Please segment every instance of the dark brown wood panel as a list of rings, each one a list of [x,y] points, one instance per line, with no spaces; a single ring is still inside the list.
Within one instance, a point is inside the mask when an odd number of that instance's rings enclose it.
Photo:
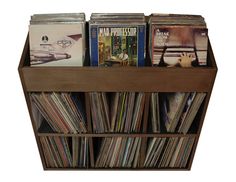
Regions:
[[[58,136],[73,137],[77,136],[78,137],[145,137],[143,138],[148,137],[191,137],[189,136],[195,137],[198,135],[196,134],[185,134],[169,133],[163,134],[165,133],[90,133],[72,134],[54,133],[39,133],[36,135],[41,136]]]
[[[87,93],[85,93],[85,98],[86,112],[86,116],[87,124],[88,132],[91,133],[92,133],[92,125],[91,121],[90,106],[89,94]],[[89,149],[90,163],[91,167],[94,167],[94,151],[93,142],[92,138],[88,138],[89,144]]]
[[[139,170],[144,171],[188,171],[191,169],[185,168],[145,168],[141,167],[139,168],[45,168],[45,170],[54,171],[66,171],[64,170],[69,171],[67,170],[74,171],[86,170],[93,171],[118,171],[116,170],[121,171],[141,171]]]
[[[38,68],[24,67],[22,70],[26,88],[27,91],[81,91],[85,92],[94,91],[133,91],[152,92],[157,91],[161,92],[192,91],[206,92],[211,89],[211,85],[215,75],[215,68],[166,68],[148,67],[136,68],[132,67],[118,68],[97,68],[92,67],[68,68],[58,68],[60,67],[52,68]]]

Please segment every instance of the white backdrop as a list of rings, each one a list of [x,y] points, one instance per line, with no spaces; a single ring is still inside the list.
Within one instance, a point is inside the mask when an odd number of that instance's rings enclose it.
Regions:
[[[0,66],[0,82],[1,86],[0,93],[0,113],[1,129],[0,134],[1,138],[0,151],[0,181],[49,181],[102,181],[166,181],[179,181],[183,182],[188,181],[235,181],[235,165],[236,161],[235,136],[236,121],[235,112],[235,97],[236,89],[232,87],[235,85],[234,78],[236,75],[235,45],[236,41],[235,34],[235,7],[232,2],[226,0],[217,2],[204,0],[181,0],[177,1],[169,0],[146,0],[138,2],[125,0],[114,1],[97,0],[99,1],[86,0],[82,1],[68,0],[55,1],[41,0],[30,1],[24,0],[18,1],[8,0],[5,2],[1,0],[0,11],[0,19],[1,23],[0,34],[1,57]],[[34,137],[17,70],[17,68],[27,33],[30,15],[37,13],[55,13],[57,12],[85,12],[88,20],[91,12],[143,12],[147,15],[154,12],[163,13],[177,13],[200,14],[204,16],[208,25],[210,38],[219,70],[207,113],[201,136],[192,167],[191,172],[186,172],[124,171],[119,172],[115,171],[65,171],[43,171],[38,151]]]

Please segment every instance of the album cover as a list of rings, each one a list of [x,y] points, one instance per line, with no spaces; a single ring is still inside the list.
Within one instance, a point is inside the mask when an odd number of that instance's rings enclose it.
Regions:
[[[30,25],[29,37],[30,43],[30,60],[31,66],[83,66],[83,40],[82,42],[83,36],[83,29],[82,31],[83,26],[80,24],[52,24],[38,25]]]
[[[94,66],[144,66],[145,46],[145,25],[139,25],[141,26],[133,25],[121,25],[123,26],[115,25],[90,25],[90,43],[91,65]]]

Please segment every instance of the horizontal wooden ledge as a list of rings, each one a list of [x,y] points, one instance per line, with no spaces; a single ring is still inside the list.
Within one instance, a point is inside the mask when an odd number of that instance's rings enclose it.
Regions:
[[[115,68],[87,67],[40,67],[35,68],[29,67],[23,67],[21,70],[26,91],[30,92],[35,91],[67,91],[71,92],[76,91],[86,92],[97,91],[105,91],[109,92],[124,91],[156,92],[164,92],[189,91],[208,92],[212,88],[216,73],[216,68],[212,67],[182,68],[145,67],[138,68],[136,67],[119,67]]]
[[[85,168],[75,168],[71,167],[67,168],[66,167],[64,168],[46,168],[48,167],[44,168],[44,170],[48,170],[63,171],[68,170],[73,171],[82,170],[101,171],[101,170],[104,171],[118,171],[116,170],[122,171],[120,170],[127,171],[152,171],[150,170],[155,171],[188,171],[191,169],[187,168],[175,168],[177,167],[173,168],[146,168],[142,167],[141,169],[141,167],[135,168],[97,168],[93,167]]]
[[[160,138],[167,137],[196,137],[199,135],[197,134],[185,134],[167,133],[163,134],[157,133],[100,133],[96,134],[94,133],[76,134],[72,134],[54,133],[39,133],[36,135],[41,136],[56,136],[73,137],[162,137]]]

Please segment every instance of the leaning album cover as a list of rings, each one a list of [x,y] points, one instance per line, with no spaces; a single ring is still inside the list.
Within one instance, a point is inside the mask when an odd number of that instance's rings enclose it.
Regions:
[[[30,43],[30,54],[31,66],[83,66],[83,28],[82,24],[49,24],[41,25],[35,24],[37,25],[30,25],[29,37]]]

